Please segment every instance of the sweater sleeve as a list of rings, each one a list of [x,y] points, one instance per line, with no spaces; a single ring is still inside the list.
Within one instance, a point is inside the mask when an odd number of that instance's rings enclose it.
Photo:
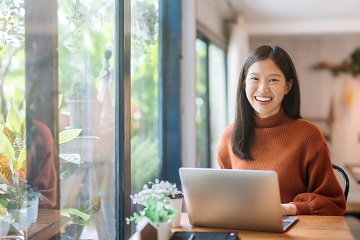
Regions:
[[[308,188],[306,193],[301,193],[296,196],[295,197],[292,203],[296,205],[297,209],[297,214],[302,215],[343,215],[346,209],[346,200],[341,187],[333,171],[330,159],[328,147],[323,145],[317,153],[308,163],[306,167],[306,171],[308,176]]]

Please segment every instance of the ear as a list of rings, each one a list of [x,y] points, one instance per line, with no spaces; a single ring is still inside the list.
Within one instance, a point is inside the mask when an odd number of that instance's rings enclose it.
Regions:
[[[290,79],[290,81],[287,81],[286,85],[286,89],[285,94],[286,94],[291,90],[293,83],[293,79]]]

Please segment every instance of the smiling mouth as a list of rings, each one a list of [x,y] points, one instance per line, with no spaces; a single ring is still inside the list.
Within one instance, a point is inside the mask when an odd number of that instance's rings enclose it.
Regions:
[[[270,97],[261,97],[257,96],[254,98],[258,101],[263,102],[268,102],[272,100],[272,98]]]

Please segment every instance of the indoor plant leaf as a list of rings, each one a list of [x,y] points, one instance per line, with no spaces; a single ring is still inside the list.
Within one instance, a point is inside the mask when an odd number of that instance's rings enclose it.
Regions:
[[[12,177],[9,171],[8,173],[5,169],[1,169],[0,172],[0,184],[3,183],[8,184],[6,185],[11,186],[11,183]]]
[[[62,164],[61,164],[60,168],[60,172],[59,177],[61,182],[62,181],[67,178],[74,174],[80,167],[80,164],[70,163],[72,162],[67,162]]]
[[[58,108],[60,109],[62,102],[63,98],[63,94],[59,94],[58,97]]]
[[[25,160],[26,160],[26,145],[23,145],[25,146],[21,149],[20,154],[18,158],[17,163],[15,167],[16,170],[17,168],[17,170],[22,168],[23,165]]]
[[[90,226],[90,222],[82,219],[78,220],[80,221],[75,221],[72,223],[85,226]]]
[[[90,200],[85,200],[87,201],[82,202],[79,208],[82,212],[89,214],[94,214],[98,212],[100,210],[101,206],[101,197],[97,196],[99,197],[95,197]]]
[[[11,170],[12,172],[13,170],[13,166],[12,162],[15,158],[15,153],[12,145],[8,139],[3,132],[0,132],[0,155],[4,156],[8,161],[9,166]]]
[[[68,130],[64,130],[59,133],[59,145],[70,141],[74,139],[79,136],[80,132],[81,134],[82,129],[66,129]]]
[[[17,133],[18,132],[20,132],[21,128],[21,127],[23,120],[21,116],[16,109],[17,108],[14,108],[13,104],[11,101],[11,105],[7,115],[5,126],[9,128],[11,130]]]
[[[63,213],[67,213],[68,214],[77,216],[85,220],[89,220],[90,219],[90,215],[82,212],[80,210],[73,208],[65,208],[67,209],[63,209],[59,210]]]

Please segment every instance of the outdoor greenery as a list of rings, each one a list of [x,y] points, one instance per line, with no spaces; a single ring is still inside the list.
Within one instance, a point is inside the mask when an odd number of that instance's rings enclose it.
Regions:
[[[0,110],[2,114],[0,154],[1,163],[0,172],[1,195],[0,202],[0,214],[2,218],[9,216],[8,208],[14,206],[18,209],[27,198],[39,193],[26,183],[26,169],[25,121],[21,116],[25,116],[25,53],[24,0],[5,0],[0,2]],[[59,31],[58,42],[59,69],[59,89],[66,97],[70,96],[70,89],[79,91],[78,98],[91,97],[96,99],[96,92],[99,82],[97,78],[102,66],[102,62],[105,50],[110,50],[113,42],[113,16],[112,2],[105,4],[101,1],[62,0],[58,2]],[[68,214],[74,224],[88,225],[90,216],[100,210],[101,204],[101,197],[95,197],[79,203],[76,207],[70,206],[62,209],[63,214]],[[64,180],[76,172],[79,167],[65,160],[60,166],[60,179]],[[59,145],[76,137],[76,135],[70,136],[72,132],[77,131],[77,135],[81,133],[77,130],[70,129],[60,132]],[[61,104],[62,99],[58,98]]]
[[[158,1],[154,0],[134,0],[130,2],[132,7],[131,38],[131,128],[132,190],[140,189],[143,182],[147,182],[159,176],[160,170],[159,160],[158,131],[158,42],[159,17]],[[113,2],[108,2],[93,0],[58,0],[58,65],[59,91],[67,99],[75,93],[76,98],[95,98],[99,87],[99,74],[101,70],[105,51],[113,51],[114,35]],[[25,57],[24,0],[5,0],[0,2],[0,108],[5,120],[10,108],[10,99],[20,115],[24,116],[26,107],[25,94]],[[70,214],[75,222],[79,224],[89,224],[87,214],[93,213],[99,210],[101,202],[99,198],[93,198],[73,209],[63,209],[63,213]],[[80,167],[67,162],[60,165],[60,179],[64,180],[77,171]],[[58,100],[62,103],[60,113],[67,110],[66,101]],[[114,65],[115,56],[110,61],[110,66]],[[89,206],[95,206],[92,211],[87,211]]]
[[[160,174],[158,136],[158,26],[159,22],[158,15],[158,8],[156,0],[132,0],[131,35],[131,118],[131,171],[132,180],[131,178],[132,191],[138,191],[144,182],[147,182],[157,177]]]
[[[206,61],[207,57],[207,47],[206,43],[199,39],[197,39],[196,42],[196,89],[196,129],[197,157],[198,163],[200,167],[207,167],[207,131],[207,108],[206,106],[208,90],[207,83],[207,65]]]
[[[9,109],[10,97],[19,110],[21,111],[24,103],[25,89],[24,74],[25,68],[24,59],[24,35],[25,31],[24,22],[24,15],[25,13],[23,0],[2,0],[0,3],[0,111],[5,115]]]
[[[65,98],[76,96],[77,99],[82,98],[92,98],[96,97],[96,92],[100,83],[98,77],[100,71],[102,66],[102,62],[105,51],[110,48],[112,51],[113,39],[113,23],[109,16],[112,16],[113,9],[111,7],[111,1],[105,4],[101,1],[69,0],[60,0],[58,5],[59,7],[58,15],[59,23],[59,70],[59,91],[65,94]],[[110,60],[113,65],[113,58]]]

